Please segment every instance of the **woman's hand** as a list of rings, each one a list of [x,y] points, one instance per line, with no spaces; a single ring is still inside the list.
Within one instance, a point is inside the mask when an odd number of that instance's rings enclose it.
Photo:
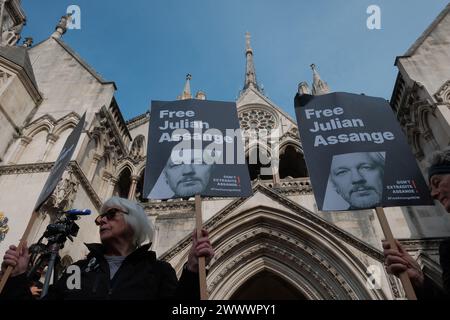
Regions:
[[[198,272],[198,257],[205,257],[206,261],[206,265],[208,265],[214,255],[214,251],[212,247],[208,236],[208,232],[203,228],[201,231],[201,237],[197,239],[197,232],[198,231],[194,230],[192,238],[193,242],[192,246],[190,250],[187,265],[187,269],[192,272]]]
[[[392,249],[390,245],[387,241],[383,241],[383,252],[385,259],[385,263],[386,269],[389,274],[393,274],[398,277],[400,273],[404,272],[406,271],[414,287],[419,288],[423,286],[424,280],[424,276],[422,271],[418,263],[414,259],[402,246],[398,240],[395,240],[398,248],[398,250]]]
[[[18,248],[12,244],[6,252],[3,259],[2,266],[1,264],[2,273],[4,273],[9,266],[14,268],[11,274],[11,278],[21,274],[25,273],[29,264],[30,256],[26,242],[25,241],[20,251],[19,252]]]

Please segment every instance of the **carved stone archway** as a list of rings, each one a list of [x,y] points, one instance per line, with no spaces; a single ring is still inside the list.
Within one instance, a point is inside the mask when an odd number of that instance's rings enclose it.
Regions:
[[[288,218],[283,222],[282,213],[266,208],[253,209],[234,223],[227,223],[227,227],[219,226],[220,232],[215,238],[220,238],[213,243],[217,254],[211,264],[208,276],[208,289],[211,299],[229,299],[245,286],[251,278],[263,272],[269,272],[275,275],[297,290],[298,294],[308,299],[373,299],[380,298],[365,288],[363,267],[360,261],[348,254],[347,249],[334,238],[324,239],[323,235],[315,234],[310,230],[306,230],[300,224],[296,225]],[[255,296],[254,300],[262,297]]]
[[[259,185],[254,188],[254,197],[257,201],[238,199],[224,208],[205,223],[204,227],[209,231],[211,241],[216,253],[209,265],[207,280],[210,299],[231,299],[253,278],[264,272],[274,275],[306,299],[388,299],[384,290],[371,290],[367,285],[367,269],[369,265],[375,264],[382,268],[382,256],[380,252],[295,203]],[[180,275],[189,251],[190,238],[186,237],[163,255],[162,259],[171,263]]]

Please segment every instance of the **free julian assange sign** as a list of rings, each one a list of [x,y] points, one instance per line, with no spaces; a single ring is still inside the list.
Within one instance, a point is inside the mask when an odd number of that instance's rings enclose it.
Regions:
[[[396,120],[386,99],[348,93],[332,93],[318,96],[296,94],[295,106],[300,136],[305,153],[305,157],[318,208],[323,211],[358,210],[380,207],[426,205],[433,205],[428,188],[402,131]]]

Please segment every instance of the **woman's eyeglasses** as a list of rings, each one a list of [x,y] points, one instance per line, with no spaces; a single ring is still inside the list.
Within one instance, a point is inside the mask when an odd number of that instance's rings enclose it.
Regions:
[[[122,210],[115,208],[111,208],[113,209],[110,209],[104,213],[98,216],[95,220],[95,223],[98,227],[101,223],[101,219],[102,220],[104,216],[109,221],[115,218],[116,214],[119,212],[126,214],[128,214],[128,213]]]

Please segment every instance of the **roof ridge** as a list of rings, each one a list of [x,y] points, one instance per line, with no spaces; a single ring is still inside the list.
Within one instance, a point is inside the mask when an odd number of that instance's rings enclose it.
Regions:
[[[147,111],[143,113],[131,118],[132,119],[130,119],[126,121],[126,125],[132,124],[132,123],[144,118],[146,118],[149,113],[149,111]]]
[[[51,38],[52,39],[53,39],[59,44],[73,57],[93,76],[101,83],[104,84],[113,84],[115,89],[117,90],[117,87],[114,81],[108,81],[106,80],[92,67],[73,49],[67,44],[63,41],[61,39]]]
[[[435,28],[446,16],[450,11],[450,3],[446,5],[446,6],[432,22],[427,28],[416,40],[406,52],[403,56],[404,57],[412,56],[419,47],[425,40],[429,35]]]

